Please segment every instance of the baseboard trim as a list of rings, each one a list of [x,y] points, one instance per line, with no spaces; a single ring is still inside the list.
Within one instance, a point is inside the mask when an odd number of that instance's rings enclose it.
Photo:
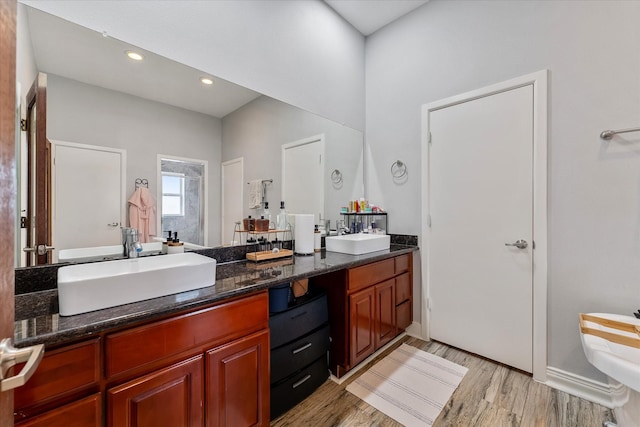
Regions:
[[[413,321],[411,325],[406,329],[406,335],[426,341],[430,340],[426,339],[422,336],[422,326],[419,322]]]
[[[628,396],[626,387],[619,385],[613,386],[552,367],[547,367],[547,380],[545,384],[553,388],[590,401],[601,405],[611,409],[621,406],[627,401]]]

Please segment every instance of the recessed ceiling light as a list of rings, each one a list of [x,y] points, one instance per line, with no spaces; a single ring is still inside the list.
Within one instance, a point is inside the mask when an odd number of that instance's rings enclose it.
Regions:
[[[141,61],[144,59],[143,55],[133,51],[126,51],[126,55],[131,59],[137,61]]]
[[[214,81],[210,78],[206,77],[201,77],[200,79],[201,83],[202,83],[206,85],[213,85]]]

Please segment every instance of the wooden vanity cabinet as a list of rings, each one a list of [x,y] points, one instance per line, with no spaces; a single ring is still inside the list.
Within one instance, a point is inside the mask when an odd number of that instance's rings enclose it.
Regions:
[[[102,408],[102,393],[96,393],[90,396],[49,411],[15,424],[18,427],[98,427],[103,425]]]
[[[108,381],[120,382],[121,377],[130,380],[107,390],[107,426],[114,427],[170,425],[175,426],[265,426],[269,424],[269,361],[268,294],[264,292],[193,312],[108,335],[105,339],[105,362]]]
[[[204,392],[203,387],[203,371],[202,354],[146,375],[113,388],[109,390],[107,395],[108,421],[110,426],[126,427],[145,426],[202,426],[204,419],[204,409],[202,405]]]
[[[268,330],[263,330],[246,337],[241,338],[230,343],[207,351],[205,355],[206,387],[207,392],[206,397],[207,427],[240,426],[268,426],[270,420],[269,413],[270,393],[269,358],[270,354]]]
[[[99,392],[100,370],[100,338],[87,341],[52,350],[46,352],[37,370],[25,385],[14,391],[14,421],[17,426],[76,426],[102,425],[102,398]],[[15,369],[22,369],[21,364]]]
[[[311,283],[326,290],[329,298],[331,337],[330,367],[334,375],[340,377],[390,341],[407,328],[412,323],[412,254],[405,254],[349,269],[313,278]]]
[[[101,333],[100,337],[47,352],[33,378],[15,392],[15,419],[17,427],[76,427],[99,426],[119,427],[136,426],[269,426],[269,319],[267,290],[251,295],[118,331]]]

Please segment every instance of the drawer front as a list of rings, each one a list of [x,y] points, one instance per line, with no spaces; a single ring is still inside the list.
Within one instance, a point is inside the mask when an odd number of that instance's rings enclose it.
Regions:
[[[396,304],[400,304],[410,299],[412,290],[411,285],[410,275],[408,272],[396,277],[396,294],[395,299]]]
[[[271,383],[276,383],[287,376],[296,372],[321,357],[326,357],[329,346],[329,326],[327,325],[322,328],[295,341],[286,345],[279,347],[271,352]]]
[[[98,393],[91,396],[55,409],[21,423],[17,423],[15,427],[89,427],[93,426],[97,427],[102,426],[102,401],[101,394]]]
[[[326,294],[307,303],[292,308],[284,312],[271,316],[269,323],[271,338],[271,348],[273,349],[287,343],[295,340],[328,322],[328,318],[327,299]]]
[[[412,321],[412,301],[407,301],[397,306],[396,307],[396,319],[398,331],[401,332],[411,325]]]
[[[410,261],[410,256],[412,256],[412,254],[405,254],[395,258],[395,275],[405,272],[409,271]]]
[[[329,373],[325,357],[321,357],[312,364],[303,370],[277,385],[271,388],[271,420],[277,417],[299,403],[307,397],[321,385],[325,382],[329,375]]]
[[[105,341],[106,349],[106,375],[110,377],[197,347],[220,340],[229,341],[253,331],[265,328],[268,323],[268,295],[266,291],[258,294],[165,320],[134,328],[107,336]]]
[[[392,258],[353,268],[348,270],[348,289],[350,292],[365,288],[388,279],[395,275],[395,262],[394,258]]]
[[[28,382],[22,387],[16,389],[14,394],[15,412],[27,414],[23,409],[29,407],[53,401],[64,396],[78,393],[97,384],[100,378],[100,339],[95,339],[90,341],[65,347],[46,353],[38,368]],[[21,369],[20,365],[15,369]]]

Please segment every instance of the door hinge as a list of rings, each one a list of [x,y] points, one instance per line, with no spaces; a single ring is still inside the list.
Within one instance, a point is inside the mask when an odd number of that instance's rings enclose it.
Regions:
[[[23,216],[20,219],[20,228],[24,229],[27,228],[28,228],[28,218]]]
[[[20,127],[21,131],[27,131],[27,120],[25,119],[21,119],[20,122]]]
[[[430,229],[431,226],[431,216],[429,213],[427,216],[427,224]]]
[[[535,250],[536,248],[535,241],[532,240],[532,249]]]
[[[431,132],[428,132],[428,144],[432,144],[432,136]]]
[[[428,312],[429,311],[431,311],[431,302],[430,298],[427,298],[426,303]]]

